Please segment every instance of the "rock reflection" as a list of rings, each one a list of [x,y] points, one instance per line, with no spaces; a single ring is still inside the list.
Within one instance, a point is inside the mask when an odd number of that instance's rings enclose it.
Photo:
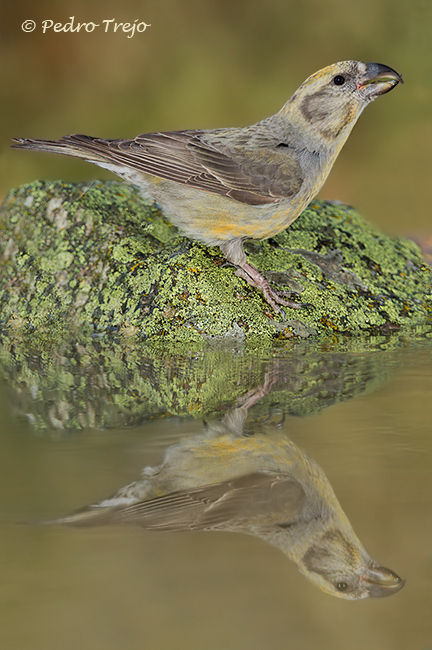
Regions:
[[[245,427],[248,409],[268,393],[278,374],[268,373],[262,387],[247,394],[239,407],[229,411],[221,421],[212,424],[201,434],[184,440],[168,448],[161,466],[144,468],[140,479],[122,488],[111,497],[50,523],[89,526],[119,524],[138,525],[148,530],[171,531],[233,531],[257,536],[283,551],[306,577],[326,593],[350,600],[391,595],[405,584],[396,574],[373,561],[356,535],[341,507],[326,476],[318,465],[274,427],[253,431]]]
[[[296,341],[282,348],[257,350],[210,348],[194,352],[160,348],[136,339],[74,339],[49,343],[36,337],[15,338],[0,334],[0,378],[7,382],[11,406],[28,420],[33,430],[59,433],[80,430],[89,427],[102,430],[140,425],[145,420],[168,416],[203,418],[221,417],[249,388],[263,383],[266,373],[277,368],[278,378],[269,394],[256,405],[255,413],[266,416],[276,410],[280,413],[304,417],[368,391],[375,390],[399,364],[401,348],[407,344],[403,336],[379,336],[362,340],[359,336],[341,340]]]

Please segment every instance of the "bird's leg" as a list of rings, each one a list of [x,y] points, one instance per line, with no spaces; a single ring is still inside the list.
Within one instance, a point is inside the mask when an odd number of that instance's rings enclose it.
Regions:
[[[271,288],[270,284],[256,268],[247,262],[241,239],[235,239],[220,245],[221,250],[227,260],[234,264],[237,268],[236,275],[244,279],[251,285],[262,290],[267,301],[277,314],[281,311],[279,305],[285,306],[296,309],[299,309],[305,305],[287,300]]]
[[[251,285],[261,289],[268,303],[269,303],[277,314],[281,309],[277,305],[281,305],[296,309],[300,309],[303,305],[295,302],[286,300],[271,287],[269,283],[259,272],[254,266],[246,262],[245,264],[237,268],[236,275],[243,278]]]

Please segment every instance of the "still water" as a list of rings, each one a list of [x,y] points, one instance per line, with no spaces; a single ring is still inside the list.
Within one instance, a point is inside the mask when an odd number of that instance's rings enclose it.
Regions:
[[[302,649],[404,650],[432,648],[432,398],[432,341],[398,336],[340,342],[295,343],[278,351],[215,350],[179,355],[114,341],[72,342],[59,349],[32,348],[20,341],[2,341],[1,434],[0,643],[9,650],[200,649]],[[89,504],[101,504],[68,519],[66,515]],[[63,524],[22,524],[63,518]]]

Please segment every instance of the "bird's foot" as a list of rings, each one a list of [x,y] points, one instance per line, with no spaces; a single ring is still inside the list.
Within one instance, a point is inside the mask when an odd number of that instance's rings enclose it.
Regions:
[[[256,268],[246,262],[243,266],[237,266],[236,275],[246,280],[250,285],[262,290],[265,298],[276,313],[282,312],[280,305],[296,309],[301,309],[302,307],[311,306],[308,304],[295,302],[282,297],[288,295],[285,293],[278,293],[271,287],[269,283],[259,272]]]

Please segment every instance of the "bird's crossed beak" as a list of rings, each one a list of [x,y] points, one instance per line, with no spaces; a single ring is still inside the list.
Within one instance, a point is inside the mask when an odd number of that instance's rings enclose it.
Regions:
[[[404,83],[401,75],[391,68],[382,64],[376,63],[366,63],[366,72],[357,85],[357,89],[363,91],[366,96],[371,99],[379,95],[385,94],[394,88],[399,82]]]
[[[391,595],[400,590],[404,586],[405,581],[398,577],[395,573],[384,567],[370,566],[360,579],[368,590],[371,597],[383,597]]]

